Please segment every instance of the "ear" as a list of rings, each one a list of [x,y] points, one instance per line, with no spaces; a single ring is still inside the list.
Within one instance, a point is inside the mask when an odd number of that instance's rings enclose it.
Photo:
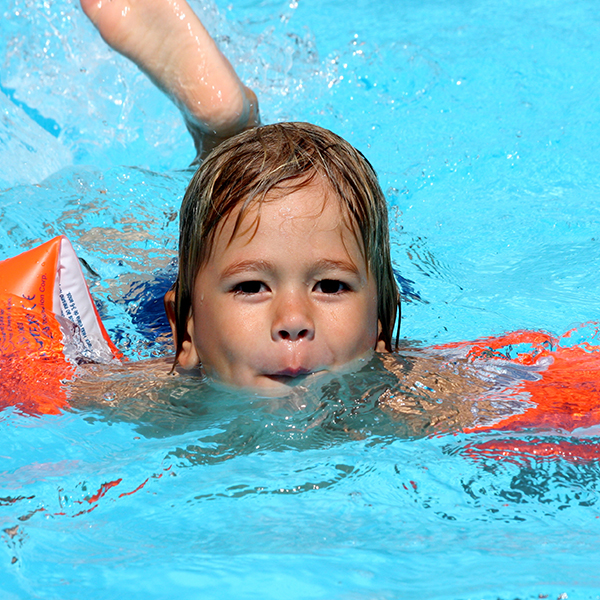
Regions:
[[[194,342],[194,324],[192,314],[188,319],[181,350],[177,358],[177,362],[183,369],[192,369],[198,365],[200,361]],[[176,315],[175,300],[175,294],[174,290],[169,290],[164,297],[164,306],[172,331],[175,348],[177,348]]]
[[[382,338],[382,326],[380,320],[378,320],[378,334],[377,341],[375,347],[375,351],[383,353],[387,352],[385,342]]]

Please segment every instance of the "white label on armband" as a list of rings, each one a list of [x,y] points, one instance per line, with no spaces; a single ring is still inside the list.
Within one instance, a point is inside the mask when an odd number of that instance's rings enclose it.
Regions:
[[[96,362],[111,362],[113,355],[103,335],[98,322],[98,317],[78,259],[68,239],[63,238],[60,249],[60,255],[57,267],[57,277],[55,281],[55,298],[58,296],[61,315],[78,325],[81,341],[86,346],[80,349],[85,357]]]

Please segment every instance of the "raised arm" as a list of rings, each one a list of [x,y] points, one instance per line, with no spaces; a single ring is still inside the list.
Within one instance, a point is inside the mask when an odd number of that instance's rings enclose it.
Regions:
[[[81,0],[81,7],[107,43],[115,50],[134,62],[180,109],[194,141],[199,159],[203,158],[211,149],[228,137],[259,124],[258,102],[254,93],[242,83],[228,60],[221,52],[189,5],[183,0]]]

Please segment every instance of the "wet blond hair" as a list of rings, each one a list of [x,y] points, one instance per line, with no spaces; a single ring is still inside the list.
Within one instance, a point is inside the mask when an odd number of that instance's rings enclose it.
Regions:
[[[339,201],[343,218],[354,233],[363,250],[368,269],[372,270],[377,287],[378,317],[382,328],[381,337],[388,351],[392,350],[393,331],[400,300],[391,262],[388,224],[387,205],[373,168],[364,156],[346,141],[330,131],[309,123],[292,122],[268,125],[248,130],[225,141],[210,154],[192,178],[185,193],[180,213],[179,272],[174,286],[176,357],[180,354],[192,308],[193,291],[197,274],[209,259],[219,227],[235,210],[239,209],[232,237],[234,238],[241,222],[251,207],[268,200],[267,195],[277,197],[309,185],[317,178],[329,188],[328,198],[333,196]]]

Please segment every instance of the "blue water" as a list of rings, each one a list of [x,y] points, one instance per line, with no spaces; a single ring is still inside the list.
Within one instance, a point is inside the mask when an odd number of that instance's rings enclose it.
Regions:
[[[9,599],[180,598],[287,598],[584,599],[600,597],[599,464],[522,456],[510,461],[469,456],[468,445],[488,435],[438,435],[406,440],[400,423],[382,417],[374,401],[353,408],[353,398],[313,400],[303,409],[228,396],[199,382],[146,397],[117,408],[33,419],[10,409],[1,413],[0,486],[0,597]],[[600,302],[600,107],[597,90],[600,73],[600,18],[595,0],[393,0],[342,2],[250,0],[233,4],[219,1],[193,4],[247,83],[258,91],[265,121],[305,120],[329,127],[355,144],[376,167],[391,207],[395,266],[406,281],[402,336],[430,345],[525,328],[561,333],[580,322],[597,319]],[[0,256],[10,256],[63,232],[91,267],[87,277],[110,335],[131,358],[164,354],[170,343],[158,300],[173,276],[179,201],[189,178],[193,148],[176,109],[130,64],[109,50],[71,1],[5,0],[0,7]],[[598,442],[591,432],[555,435]]]

